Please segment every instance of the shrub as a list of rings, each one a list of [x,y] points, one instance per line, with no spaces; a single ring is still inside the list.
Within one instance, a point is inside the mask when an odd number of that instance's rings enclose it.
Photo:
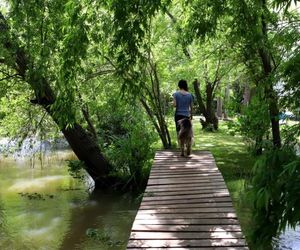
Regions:
[[[269,144],[267,139],[269,131],[270,125],[270,121],[268,109],[268,105],[264,102],[260,101],[260,97],[258,93],[258,95],[254,97],[248,107],[245,107],[242,115],[238,117],[238,122],[237,124],[238,130],[245,139],[248,144],[250,149],[256,153],[262,150],[262,148],[267,148]]]
[[[121,100],[117,100],[111,99],[109,104],[105,105],[105,110],[102,110],[103,118],[100,125],[99,130],[101,133],[100,140],[100,144],[105,155],[111,164],[113,169],[110,170],[111,176],[116,177],[118,181],[122,183],[123,187],[129,188],[140,189],[144,187],[150,170],[151,160],[154,156],[154,152],[151,146],[155,141],[157,136],[152,127],[145,113],[136,104],[128,104]]]

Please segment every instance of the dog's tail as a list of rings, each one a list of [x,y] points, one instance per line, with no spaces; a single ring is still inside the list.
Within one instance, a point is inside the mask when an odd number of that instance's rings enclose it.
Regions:
[[[187,118],[184,118],[178,121],[179,126],[184,127],[185,129],[189,129],[193,126],[192,125],[191,121]]]

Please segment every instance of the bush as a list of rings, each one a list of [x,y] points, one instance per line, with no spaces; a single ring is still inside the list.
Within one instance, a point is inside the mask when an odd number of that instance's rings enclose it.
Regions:
[[[110,172],[111,176],[116,177],[122,184],[124,188],[142,189],[145,185],[150,171],[151,161],[154,155],[154,150],[150,147],[156,140],[156,134],[153,130],[151,123],[148,121],[147,117],[137,105],[129,105],[124,103],[111,106],[106,108],[100,129],[103,133],[102,140],[100,143],[105,154],[112,166]],[[116,99],[111,101],[116,102]]]
[[[269,148],[268,137],[270,125],[270,120],[268,108],[268,105],[260,100],[261,97],[258,95],[254,97],[248,107],[245,107],[242,115],[238,117],[237,129],[245,139],[248,144],[250,149],[254,152],[262,151],[262,148]]]

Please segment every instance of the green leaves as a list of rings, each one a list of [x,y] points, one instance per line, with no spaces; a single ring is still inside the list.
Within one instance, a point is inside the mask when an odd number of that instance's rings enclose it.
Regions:
[[[224,14],[226,6],[226,1],[223,0],[219,1],[215,1],[197,0],[195,1],[187,1],[187,6],[189,7],[189,11],[186,13],[187,19],[187,23],[186,28],[187,34],[191,39],[196,38],[202,39],[206,37],[214,34],[218,27],[219,20]]]
[[[300,203],[300,184],[299,179],[300,163],[299,159],[291,149],[287,148],[282,149],[275,149],[265,152],[256,162],[251,183],[250,193],[254,198],[254,204],[253,217],[255,222],[255,226],[251,240],[259,249],[270,244],[272,237],[276,236],[280,231],[285,230],[287,225],[294,227],[300,222],[300,214],[297,208]]]
[[[113,20],[112,25],[113,36],[110,53],[116,57],[117,71],[118,75],[123,76],[129,72],[133,73],[136,72],[136,67],[137,63],[143,61],[146,52],[151,45],[148,43],[147,38],[151,24],[152,17],[169,1],[154,0],[156,1],[146,0],[141,1],[137,0],[130,1],[122,0],[111,0],[108,5],[109,11],[111,11]],[[134,84],[139,84],[140,80],[139,81],[140,74],[137,74],[131,82],[123,85],[123,89],[134,87]]]

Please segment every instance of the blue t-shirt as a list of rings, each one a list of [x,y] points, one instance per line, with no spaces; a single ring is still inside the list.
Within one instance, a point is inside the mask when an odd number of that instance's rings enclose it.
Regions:
[[[190,107],[192,106],[193,100],[193,96],[189,93],[184,94],[178,91],[174,93],[173,96],[175,98],[176,102],[176,110],[175,115],[180,115],[188,117],[190,116]]]

